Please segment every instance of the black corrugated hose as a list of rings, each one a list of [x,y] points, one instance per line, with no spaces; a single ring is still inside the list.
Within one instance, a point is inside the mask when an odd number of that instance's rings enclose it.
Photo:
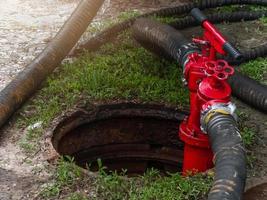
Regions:
[[[201,9],[212,8],[220,6],[238,4],[251,4],[267,6],[267,0],[203,0],[197,2],[185,4],[180,6],[170,8],[166,8],[141,15],[141,16],[134,17],[116,25],[106,29],[95,36],[80,46],[74,54],[75,55],[79,54],[82,50],[92,51],[96,50],[104,44],[111,40],[123,31],[131,27],[134,22],[141,17],[156,16],[170,16],[188,13],[192,8],[197,7]],[[263,112],[267,112],[267,87],[261,84],[254,81],[250,78],[237,72],[231,77],[229,82],[233,90],[233,95],[237,97],[248,104],[254,107]],[[244,20],[254,20],[266,15],[266,11],[260,11],[256,12],[244,12],[224,13],[220,13],[207,16],[212,22],[216,23],[224,21],[234,22]],[[262,57],[267,55],[267,43],[253,49],[242,52],[245,58],[241,61],[237,61],[229,60],[230,64],[241,64],[241,62],[249,61],[258,57]],[[170,24],[171,25],[178,29],[199,25],[192,17],[187,17]],[[154,46],[153,51],[165,57],[169,57],[168,53],[162,52]],[[252,92],[255,94],[252,96],[248,97],[248,94],[252,94]],[[238,89],[241,87],[242,88],[239,92]],[[242,82],[247,79],[249,81]],[[235,85],[234,82],[230,80],[235,80]],[[152,49],[147,46],[147,48]]]
[[[12,113],[38,88],[41,83],[55,68],[73,47],[95,15],[102,4],[104,0],[82,0],[73,14],[46,49],[0,93],[0,125],[3,125]],[[227,199],[228,200],[241,199],[242,193],[244,189],[244,182],[246,174],[245,167],[245,154],[242,146],[242,142],[235,121],[231,116],[220,114],[212,117],[207,126],[212,145],[213,152],[215,153],[215,166],[216,170],[215,181],[209,195],[209,200]],[[203,0],[186,4],[172,8],[166,8],[136,17],[130,19],[109,28],[98,34],[86,42],[74,53],[78,53],[84,49],[91,51],[95,50],[115,37],[121,32],[132,26],[132,25],[138,18],[152,16],[170,16],[184,14],[188,12],[195,7],[202,9],[211,8],[225,5],[244,4],[267,5],[267,0]],[[173,34],[174,30],[164,26],[163,29],[168,30],[162,38],[158,40],[157,36],[151,33],[142,35],[147,39],[142,38],[136,34],[136,38],[140,37],[140,42],[149,48],[154,46],[158,49],[163,49],[163,53],[183,64],[189,48],[190,52],[198,51],[196,47],[188,42],[179,33]],[[232,86],[234,94],[266,112],[266,86],[261,86],[256,82],[237,73],[234,78],[229,81]],[[241,20],[239,19],[251,20],[256,19],[262,16],[261,12],[253,13],[238,13],[213,15],[213,22]],[[245,60],[249,60],[262,56],[266,56],[267,50],[267,45],[262,45],[254,50],[244,52]],[[189,18],[171,25],[181,28],[196,25],[196,22]],[[181,51],[176,51],[177,45],[188,45],[184,50],[182,47]],[[165,43],[171,40],[177,40],[177,43],[166,45]],[[145,40],[150,38],[149,35],[151,35],[152,40]]]
[[[55,38],[39,56],[30,64],[5,88],[0,93],[0,126],[2,126],[7,120],[22,104],[40,85],[47,75],[51,73],[54,69],[67,54],[77,41],[96,13],[96,12],[104,0],[93,1],[91,0],[82,0],[80,4],[72,15],[68,21],[56,36]],[[170,16],[188,13],[192,8],[197,7],[203,9],[208,8],[212,8],[225,5],[240,4],[244,4],[267,5],[267,0],[203,0],[196,3],[190,3],[171,8],[164,8],[141,16]],[[92,38],[82,46],[78,52],[82,49],[95,50],[114,37],[131,26],[135,20],[140,17],[135,17],[105,30]],[[265,55],[267,47],[264,44],[261,48],[257,48],[254,50],[246,52],[247,58],[254,58]],[[246,93],[242,93],[239,97],[246,101]],[[265,108],[261,108],[261,110],[266,111],[266,106]]]
[[[245,185],[246,175],[246,154],[244,150],[242,141],[235,119],[230,115],[216,113],[210,118],[207,124],[207,130],[214,155],[215,167],[215,178],[207,200],[237,200],[242,199],[242,197]],[[153,20],[143,18],[136,21],[133,26],[133,32],[134,38],[146,48],[151,49],[155,46],[157,50],[162,49],[162,51],[170,57],[176,60],[181,66],[185,66],[187,55],[200,50],[193,45],[181,34],[175,29],[169,25],[165,25]]]
[[[163,55],[173,59],[177,61],[181,65],[179,66],[184,66],[184,62],[186,61],[188,54],[191,54],[193,52],[199,52],[199,48],[188,41],[182,34],[172,27],[147,18],[142,18],[137,20],[134,24],[132,29],[133,33],[133,37],[143,46],[153,52],[159,55]]]
[[[251,78],[236,71],[234,75],[230,77],[228,82],[231,86],[233,95],[240,99],[244,102],[254,107],[263,112],[267,113],[267,86],[260,83],[252,79]],[[255,12],[249,12],[240,12],[219,14],[215,14],[207,15],[208,18],[211,22],[216,23],[224,21],[231,22],[235,22],[243,20],[253,20],[258,19],[264,16],[267,16],[267,11]],[[228,58],[229,63],[235,65],[255,59],[259,57],[263,57],[267,55],[267,43],[257,47],[253,49],[244,51],[242,52],[244,59],[240,61],[235,61]],[[181,29],[189,27],[199,25],[193,17],[187,17],[169,24],[177,29]]]
[[[246,175],[246,153],[243,144],[235,119],[230,115],[218,114],[213,116],[210,120],[207,125],[207,131],[214,155],[215,169],[215,176],[213,184],[211,189],[209,193],[208,200],[238,200],[242,199],[243,193],[245,187]]]
[[[267,86],[260,83],[252,79],[247,76],[243,75],[237,71],[228,81],[232,88],[233,95],[237,97],[246,103],[256,108],[262,112],[267,112]],[[229,13],[219,14],[215,14],[207,15],[207,17],[211,22],[216,23],[224,21],[231,22],[235,22],[243,20],[255,20],[267,15],[267,11],[254,12],[245,11],[241,12]],[[244,56],[244,58],[241,62],[237,62],[230,59],[229,62],[231,64],[240,64],[247,61],[254,59],[258,57],[263,57],[267,55],[267,43],[253,49],[241,52]],[[175,22],[170,23],[171,26],[177,29],[181,29],[198,25],[198,22],[192,17],[186,17]],[[155,53],[159,55],[169,59],[170,55],[166,53],[166,49],[157,47],[152,50]],[[144,44],[144,38],[142,39],[143,35],[138,38],[139,42]],[[158,37],[149,33],[151,38],[146,40]],[[150,41],[155,47],[156,39],[154,42]],[[149,44],[144,45],[151,50],[148,46]],[[169,48],[171,54],[175,54],[171,51]],[[139,19],[139,23],[142,23]],[[140,25],[140,29],[142,26]]]
[[[73,53],[73,55],[77,55],[85,50],[90,51],[94,51],[103,45],[110,41],[124,31],[131,27],[135,20],[140,18],[152,16],[157,16],[161,17],[178,15],[185,14],[189,13],[193,8],[197,7],[201,9],[205,9],[212,8],[229,5],[240,4],[245,4],[258,5],[267,6],[267,0],[200,0],[192,3],[188,3],[174,7],[169,8],[165,8],[138,16],[129,19],[120,23],[114,25],[104,30],[95,36],[89,39],[82,44]]]
[[[209,194],[208,200],[236,200],[241,199],[245,187],[246,173],[246,154],[244,150],[242,140],[239,133],[235,119],[230,115],[221,114],[217,114],[212,116],[207,125],[207,131],[215,158],[215,173],[216,171],[214,182]],[[171,26],[159,23],[159,22],[143,18],[136,21],[133,26],[133,34],[135,39],[145,47],[149,49],[156,47],[157,53],[160,49],[166,54],[177,61],[181,66],[185,66],[187,55],[200,50],[190,43],[184,36]]]

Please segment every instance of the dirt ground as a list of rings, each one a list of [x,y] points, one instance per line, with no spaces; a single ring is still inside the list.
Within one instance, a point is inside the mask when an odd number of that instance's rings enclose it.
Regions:
[[[0,90],[37,55],[38,55],[55,34],[69,16],[77,4],[79,0],[45,0],[41,1],[31,0],[12,0],[6,1],[0,0],[0,6],[1,10],[0,17],[0,44],[1,48],[0,55]],[[44,142],[41,142],[40,151],[30,159],[21,150],[18,144],[19,139],[24,130],[18,130],[13,124],[12,119],[10,124],[1,130],[0,135],[0,200],[19,199],[35,199],[42,184],[48,181],[50,177],[47,156],[41,152],[45,152],[45,148]],[[267,181],[267,117],[264,113],[259,112],[236,100],[239,110],[247,114],[246,125],[252,128],[257,134],[257,144],[252,151],[256,157],[253,170],[249,171],[248,187],[252,186],[260,182]],[[237,32],[236,24],[220,26],[224,33],[242,48],[254,47],[266,41],[267,35],[259,31],[255,35],[255,30],[258,30],[258,25],[253,22],[239,23]],[[96,21],[104,18],[117,16],[121,11],[137,9],[143,12],[160,7],[168,6],[178,4],[186,1],[170,1],[154,0],[144,1],[140,0],[136,1],[127,1],[111,0],[111,2],[107,2],[104,9],[102,9],[102,16],[98,16]],[[196,35],[198,29],[184,30],[185,34],[190,35],[193,31]],[[248,31],[247,27],[251,27]]]
[[[1,90],[25,67],[44,49],[48,42],[52,39],[63,24],[68,18],[80,0],[7,0],[9,1],[0,0],[0,6],[1,10],[0,15],[0,48],[1,46],[0,55],[0,90]],[[99,14],[96,18],[93,23],[98,23],[100,19],[116,17],[122,11],[138,9],[144,12],[161,6],[167,6],[171,4],[173,5],[180,1],[166,1],[154,0],[144,1],[140,0],[130,1],[106,0]]]

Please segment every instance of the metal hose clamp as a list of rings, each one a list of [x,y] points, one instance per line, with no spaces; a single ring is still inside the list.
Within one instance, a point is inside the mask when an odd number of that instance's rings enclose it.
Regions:
[[[234,104],[231,102],[227,103],[217,103],[207,107],[206,109],[201,112],[201,120],[200,118],[201,126],[201,130],[205,133],[207,133],[207,125],[214,115],[219,114],[229,115],[233,116],[235,120],[237,120],[237,116],[235,112],[236,108],[235,104]]]

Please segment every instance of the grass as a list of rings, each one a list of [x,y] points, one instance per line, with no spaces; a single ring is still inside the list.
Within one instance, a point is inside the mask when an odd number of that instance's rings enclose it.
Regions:
[[[241,67],[241,71],[245,74],[246,74],[254,79],[263,83],[267,84],[265,78],[265,77],[267,70],[267,59],[265,58],[258,58],[258,59],[251,61],[242,65]]]
[[[267,10],[266,6],[249,5],[229,5],[225,6],[219,7],[211,10],[215,11],[214,10],[221,13],[228,12],[246,11],[265,11]]]
[[[253,127],[248,127],[248,125],[246,123],[249,117],[247,113],[239,111],[238,113],[237,111],[238,119],[238,126],[240,130],[243,141],[245,146],[247,150],[250,150],[252,148],[256,141],[256,135],[257,135]]]
[[[125,176],[125,173],[119,174],[117,172],[107,173],[105,167],[101,166],[98,175],[95,179],[88,179],[82,173],[80,168],[74,165],[73,159],[68,158],[67,160],[61,158],[55,171],[54,176],[54,182],[46,185],[40,193],[40,197],[47,199],[63,199],[65,197],[69,200],[101,199],[118,200],[140,200],[138,199],[147,200],[158,200],[162,199],[169,200],[182,200],[186,199],[191,200],[205,199],[211,185],[213,176],[208,174],[201,174],[189,177],[183,177],[178,173],[173,174],[163,177],[158,170],[152,169],[148,170],[145,174],[135,177],[129,178]],[[88,194],[89,189],[91,192]]]
[[[181,107],[188,105],[188,90],[183,86],[181,81],[182,73],[176,63],[170,62],[157,58],[149,53],[141,47],[137,46],[133,41],[129,32],[124,32],[115,43],[106,45],[97,52],[85,54],[73,63],[61,66],[53,75],[49,77],[43,89],[24,107],[17,124],[21,127],[26,127],[38,123],[42,123],[42,127],[31,130],[27,130],[20,142],[20,146],[27,152],[32,153],[38,151],[38,141],[48,124],[58,115],[78,102],[84,100],[88,101],[121,100],[166,103],[180,106]],[[241,66],[242,72],[254,78],[263,82],[264,74],[267,69],[266,59],[258,59]],[[116,21],[120,21],[138,15],[138,12],[123,12]],[[107,20],[103,26],[91,28],[93,33],[113,23],[114,22]],[[175,20],[175,18],[158,18],[159,21],[168,22]],[[240,6],[232,6],[231,9]]]
[[[120,37],[120,44],[113,44],[107,45],[99,51],[94,53],[86,54],[73,63],[64,65],[48,79],[44,88],[28,104],[22,111],[19,124],[24,127],[38,123],[42,123],[42,127],[27,132],[25,137],[21,140],[31,143],[35,143],[39,139],[47,125],[51,122],[54,117],[63,111],[71,107],[82,98],[88,101],[120,100],[166,103],[180,106],[181,107],[188,104],[188,92],[186,88],[182,86],[181,75],[182,73],[176,63],[169,62],[155,57],[141,47],[138,46],[130,39],[128,34]],[[22,147],[28,149],[24,141]]]
[[[68,200],[86,200],[89,198],[85,197],[87,196],[81,193],[75,192],[76,193],[72,193],[67,199]]]
[[[253,147],[252,146],[254,143],[255,145],[256,134],[253,130],[247,127],[242,127],[241,130],[242,138],[244,143],[247,148]]]
[[[260,20],[261,23],[265,26],[267,26],[267,17],[262,17]]]
[[[111,200],[122,199],[136,200],[140,199],[145,200],[156,200],[162,199],[169,200],[200,199],[204,198],[209,190],[211,184],[212,178],[207,175],[198,175],[190,177],[183,177],[178,173],[174,174],[170,174],[169,176],[162,177],[158,171],[151,169],[142,176],[135,178],[128,179],[123,176],[119,175],[115,172],[111,174],[107,174],[101,170],[99,176],[97,180],[98,187],[97,192],[98,195],[96,199],[106,199],[107,197]]]
[[[248,118],[248,114],[244,112],[238,112],[239,123],[238,124],[241,134],[246,151],[247,155],[247,167],[249,170],[253,170],[255,164],[257,160],[257,159],[253,150],[257,142],[257,134],[253,128],[254,127],[248,127],[246,124],[246,122]]]
[[[142,48],[136,45],[130,38],[130,34],[126,32],[120,36],[117,43],[106,45],[98,51],[93,53],[87,53],[73,63],[63,65],[51,76],[48,79],[43,88],[38,93],[22,110],[18,123],[20,127],[24,127],[25,133],[20,142],[20,146],[29,154],[33,154],[39,149],[39,141],[48,125],[54,118],[65,110],[70,108],[80,101],[104,101],[108,100],[117,101],[121,100],[164,103],[171,104],[182,107],[188,105],[188,90],[183,86],[181,81],[182,73],[176,63],[171,62],[159,59],[152,55]],[[71,158],[65,159],[61,158],[58,162],[52,181],[44,186],[40,194],[43,199],[56,199],[63,196],[67,199],[72,200],[83,200],[88,199],[88,190],[93,191],[90,199],[133,199],[131,200],[142,199],[146,200],[155,199],[187,199],[191,200],[204,198],[209,190],[212,180],[212,176],[203,174],[187,178],[182,177],[179,173],[163,177],[160,174],[157,170],[150,170],[140,177],[130,178],[125,177],[124,174],[112,173],[107,173],[100,168],[99,175],[93,181],[86,178],[80,168],[76,166]],[[262,58],[250,62],[241,66],[241,71],[257,80],[264,82],[264,74],[267,70],[267,60]],[[242,137],[247,148],[249,148],[255,143],[255,133],[251,130],[241,124]],[[41,126],[30,129],[25,127],[41,122]],[[126,19],[137,13],[121,15],[121,19]],[[164,18],[159,20],[165,22],[169,22],[175,20],[172,18]],[[94,27],[91,31],[97,32],[101,27]],[[234,6],[228,9],[236,9]],[[106,25],[113,22],[107,22]]]
[[[82,175],[81,169],[76,165],[75,164],[72,158],[68,157],[64,158],[66,159],[62,158],[58,161],[58,164],[54,173],[53,182],[48,184],[44,185],[42,191],[41,189],[40,195],[42,198],[47,199],[55,198],[59,197],[60,193],[65,187],[70,188],[73,186],[83,178]]]

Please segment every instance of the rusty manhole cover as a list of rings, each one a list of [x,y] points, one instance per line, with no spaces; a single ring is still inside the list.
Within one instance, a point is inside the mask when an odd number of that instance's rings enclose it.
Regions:
[[[178,128],[180,123],[184,118],[186,113],[173,108],[163,106],[125,103],[120,104],[102,105],[88,109],[84,109],[74,112],[59,123],[54,130],[52,141],[55,149],[62,155],[69,155],[74,157],[77,164],[82,167],[86,167],[89,164],[92,171],[98,170],[97,159],[101,159],[103,164],[109,171],[126,169],[128,174],[138,174],[143,173],[149,168],[155,168],[165,172],[174,172],[181,171],[183,156],[183,144],[178,138]]]

